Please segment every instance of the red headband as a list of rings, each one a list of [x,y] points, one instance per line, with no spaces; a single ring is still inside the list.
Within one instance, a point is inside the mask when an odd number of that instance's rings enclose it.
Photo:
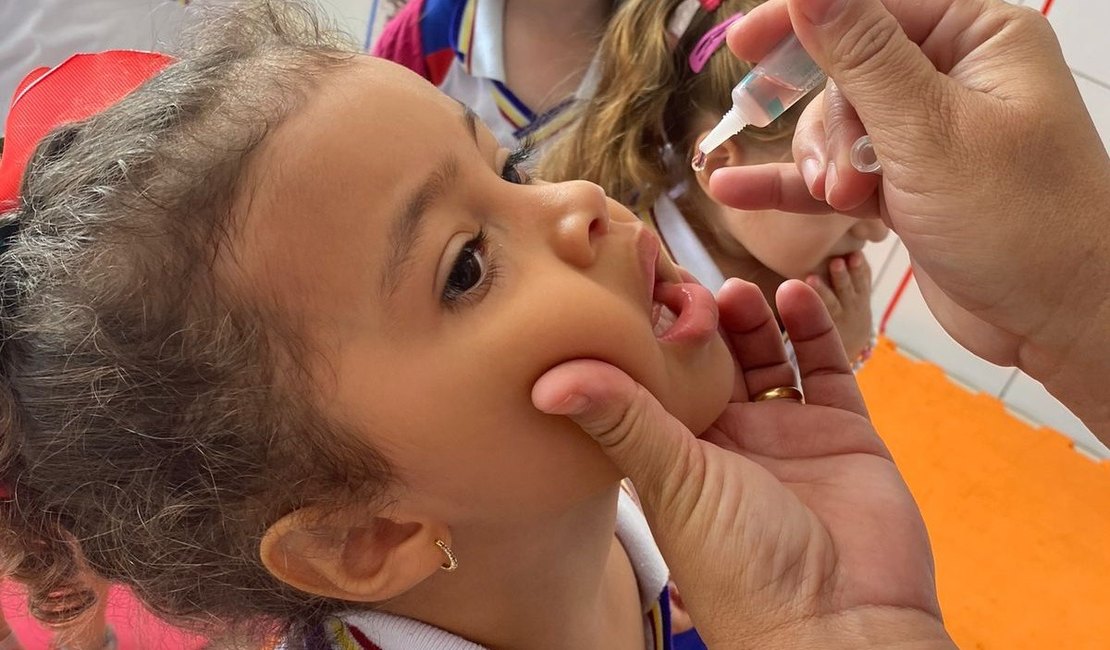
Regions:
[[[0,213],[17,208],[20,184],[26,166],[36,145],[53,129],[63,124],[82,120],[113,105],[172,62],[172,58],[162,54],[136,51],[107,51],[103,53],[74,55],[55,68],[38,68],[25,77],[14,94],[6,123],[4,146],[0,159]]]

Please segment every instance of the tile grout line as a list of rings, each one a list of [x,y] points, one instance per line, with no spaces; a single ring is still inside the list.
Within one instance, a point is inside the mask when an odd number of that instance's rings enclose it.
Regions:
[[[1107,90],[1110,90],[1110,83],[1101,80],[1073,68],[1071,70],[1074,75]]]

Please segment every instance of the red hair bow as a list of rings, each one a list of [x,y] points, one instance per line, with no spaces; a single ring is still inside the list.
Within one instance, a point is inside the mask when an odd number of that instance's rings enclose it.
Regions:
[[[23,173],[35,147],[51,130],[63,124],[82,120],[114,104],[171,63],[173,59],[163,54],[135,51],[108,51],[95,54],[76,54],[54,68],[38,68],[25,77],[16,90],[6,122],[4,148],[0,158],[0,213],[18,207],[18,194]]]

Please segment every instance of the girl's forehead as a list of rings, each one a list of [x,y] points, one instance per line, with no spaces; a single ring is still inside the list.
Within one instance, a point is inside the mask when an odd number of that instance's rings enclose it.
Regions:
[[[461,107],[422,78],[397,64],[367,56],[359,56],[346,66],[317,80],[303,103],[266,137],[257,154],[256,189],[273,195],[277,204],[292,204],[304,207],[350,201],[348,186],[373,184],[398,185],[428,159],[441,157],[456,149],[466,132],[460,127]]]
[[[367,56],[357,56],[347,65],[315,79],[304,100],[268,138],[274,142],[291,145],[291,149],[314,157],[318,142],[350,143],[362,137],[361,146],[373,149],[395,144],[415,148],[433,141],[439,130],[434,125],[445,121],[452,122],[451,117],[460,113],[459,105],[418,75],[403,67],[383,59]],[[412,138],[412,130],[427,133],[429,137]],[[284,152],[284,156],[294,156],[292,152]]]
[[[366,260],[383,256],[383,242],[405,196],[446,158],[475,147],[463,123],[461,107],[418,76],[385,60],[359,57],[351,65],[318,80],[305,101],[265,138],[249,165],[236,208],[241,225],[235,252],[235,265],[245,284],[280,294],[307,295],[328,303],[343,304],[354,297],[340,294],[377,281],[367,270]]]

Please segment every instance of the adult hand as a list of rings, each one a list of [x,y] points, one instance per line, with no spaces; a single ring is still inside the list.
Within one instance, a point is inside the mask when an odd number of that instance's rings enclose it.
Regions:
[[[1036,11],[995,0],[770,0],[735,25],[728,42],[739,58],[758,60],[791,29],[834,83],[806,109],[794,139],[795,164],[721,169],[711,178],[711,191],[719,201],[744,209],[773,209],[816,214],[834,209],[860,216],[881,216],[904,241],[926,301],[945,329],[972,352],[995,363],[1019,366],[1038,379],[1082,417],[1104,442],[1110,442],[1110,405],[1100,388],[1110,371],[1110,193],[1110,161],[1087,112],[1050,26]],[[881,179],[856,172],[848,162],[850,145],[866,131],[884,168]]]
[[[755,396],[772,387],[793,385],[794,379],[775,318],[756,285],[730,279],[719,296],[721,322],[738,363],[737,390],[722,417],[700,439],[669,415],[651,394],[618,369],[597,360],[574,360],[550,370],[533,386],[533,404],[547,413],[567,415],[589,433],[636,486],[647,517],[695,624],[709,648],[769,648],[783,647],[866,648],[913,642],[923,647],[952,647],[940,622],[931,554],[921,516],[886,449],[873,428],[833,323],[815,291],[799,281],[788,282],[778,291],[778,308],[795,348],[807,404],[782,399],[752,403]]]

